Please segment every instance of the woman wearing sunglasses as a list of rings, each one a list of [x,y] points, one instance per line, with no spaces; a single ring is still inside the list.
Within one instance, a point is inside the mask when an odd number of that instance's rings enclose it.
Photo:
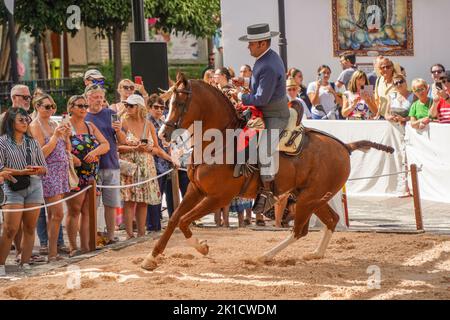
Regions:
[[[153,155],[163,156],[163,152],[158,145],[155,128],[147,118],[144,97],[133,93],[126,101],[126,113],[123,118],[122,130],[126,133],[126,143],[119,146],[120,160],[138,165],[134,172],[121,172],[121,185],[127,185],[147,180],[153,177],[157,176]],[[138,230],[137,236],[141,237],[145,235],[146,227],[147,205],[159,205],[161,196],[158,181],[153,180],[149,182],[137,186],[120,189],[121,195],[124,202],[124,223],[128,238],[134,238],[133,227],[133,219],[135,216]]]
[[[47,171],[44,155],[38,142],[27,133],[29,128],[30,118],[24,109],[17,108],[8,110],[5,114],[0,139],[0,171],[8,171],[14,176],[14,180],[4,184],[3,188],[6,199],[3,209],[19,209],[38,207],[44,203],[43,191],[41,178]],[[11,248],[11,244],[21,225],[23,233],[22,240],[23,245],[20,263],[24,270],[29,269],[29,263],[32,253],[35,236],[35,231],[40,209],[36,209],[28,211],[3,212],[4,216],[3,232],[0,241],[0,276],[5,276],[5,262]]]
[[[119,82],[117,90],[120,96],[120,101],[117,103],[111,105],[110,108],[111,109],[116,112],[119,116],[119,117],[123,115],[126,111],[125,106],[125,102],[130,95],[134,94],[136,87],[134,83],[130,80],[128,79],[124,79]]]
[[[409,116],[408,116],[411,106],[417,99],[413,92],[408,89],[408,85],[406,79],[403,75],[394,75],[393,80],[394,90],[389,94],[388,99],[388,103],[386,107],[386,114],[385,116],[386,120],[404,125],[409,120]]]
[[[90,181],[97,178],[99,159],[100,156],[108,152],[110,147],[109,143],[100,131],[93,123],[85,121],[88,107],[86,99],[82,96],[72,96],[68,101],[67,110],[70,115],[70,121],[68,122],[71,132],[70,138],[71,148],[71,153],[74,165],[79,181],[78,187],[71,191],[78,191],[84,189],[89,185]],[[80,236],[81,253],[89,251],[89,198],[85,192],[78,196],[67,201],[68,210],[68,214],[66,218],[66,227],[69,240],[70,250],[69,256],[74,256],[80,253],[77,247],[77,243],[76,238],[79,230]],[[81,220],[81,226],[78,225]]]
[[[44,198],[46,203],[51,203],[63,199],[65,193],[69,192],[69,160],[68,156],[71,150],[70,139],[70,127],[66,122],[59,125],[50,118],[56,113],[56,105],[52,97],[46,94],[42,94],[33,100],[33,107],[37,113],[36,117],[30,125],[30,131],[32,135],[40,144],[47,163],[48,173],[42,178]],[[48,243],[48,261],[55,261],[61,258],[57,255],[58,245],[63,246],[61,223],[64,215],[62,203],[55,205],[47,208],[48,216],[48,221],[45,220],[45,210],[40,210],[43,217],[38,224],[38,234],[41,241],[41,248],[46,248]]]

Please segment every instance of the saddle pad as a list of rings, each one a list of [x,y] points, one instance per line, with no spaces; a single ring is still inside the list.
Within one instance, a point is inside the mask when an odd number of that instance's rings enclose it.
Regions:
[[[280,135],[280,141],[278,147],[279,152],[284,152],[288,154],[298,154],[300,150],[301,144],[303,137],[304,127],[300,122],[298,118],[299,114],[294,108],[289,108],[290,116],[287,127],[285,129]]]

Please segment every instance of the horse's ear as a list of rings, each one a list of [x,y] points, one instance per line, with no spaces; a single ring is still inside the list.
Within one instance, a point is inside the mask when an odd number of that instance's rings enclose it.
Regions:
[[[188,81],[186,77],[183,72],[178,72],[176,77],[177,83],[178,84],[184,83],[182,84],[186,87],[188,83]]]

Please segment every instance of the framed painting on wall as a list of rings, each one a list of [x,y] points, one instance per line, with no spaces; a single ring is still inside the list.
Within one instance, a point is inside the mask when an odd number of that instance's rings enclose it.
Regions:
[[[342,52],[349,51],[354,51],[358,56],[376,55],[380,54],[388,56],[414,56],[413,26],[412,15],[412,0],[332,0],[333,34],[333,42],[334,56],[339,56]]]

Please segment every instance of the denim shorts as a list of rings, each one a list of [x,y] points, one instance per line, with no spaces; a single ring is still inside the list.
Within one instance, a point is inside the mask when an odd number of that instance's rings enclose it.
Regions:
[[[17,191],[12,191],[9,187],[7,182],[4,183],[3,188],[6,199],[5,205],[12,204],[23,204],[21,205],[30,204],[40,204],[38,205],[44,204],[42,181],[40,177],[34,176],[30,176],[30,185],[25,189]]]
[[[98,184],[108,186],[120,186],[120,169],[100,169],[98,173]],[[102,201],[105,206],[117,208],[121,207],[121,200],[120,189],[105,189],[101,188],[102,196]]]

